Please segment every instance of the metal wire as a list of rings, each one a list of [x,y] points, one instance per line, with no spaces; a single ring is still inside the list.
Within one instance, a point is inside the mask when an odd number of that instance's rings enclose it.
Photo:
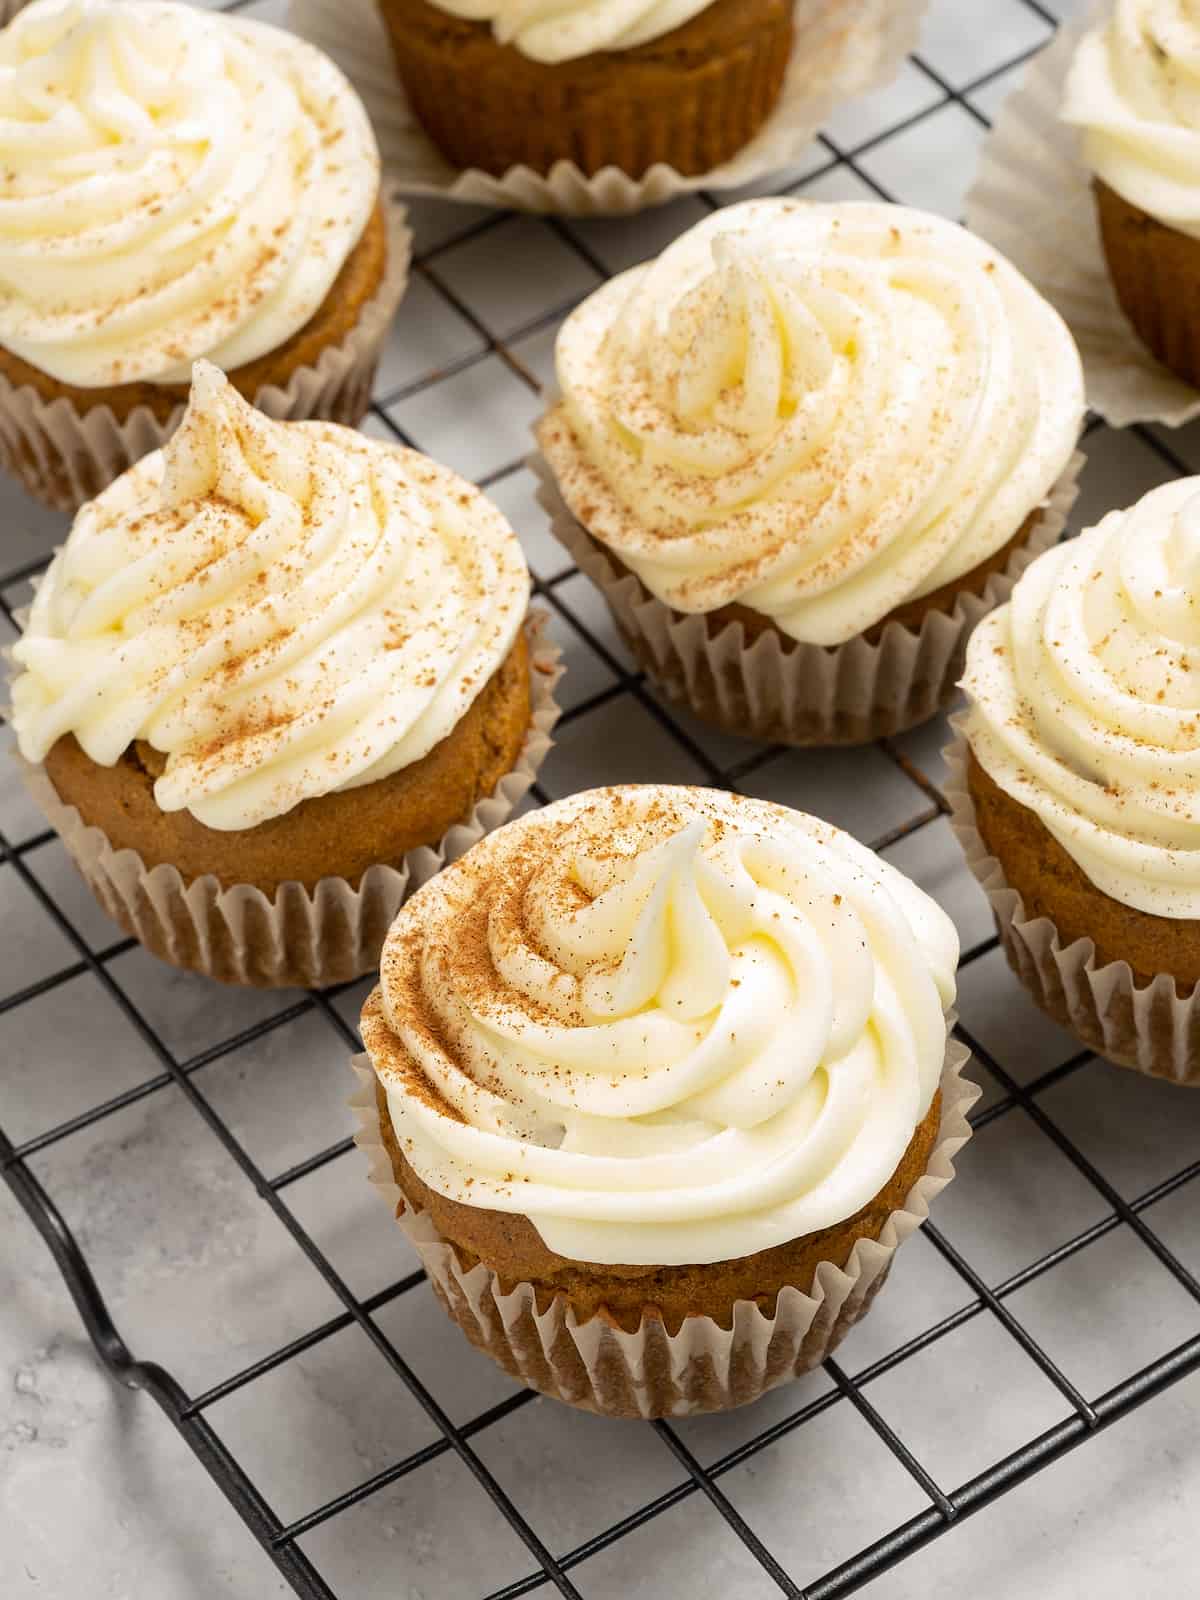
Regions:
[[[357,1039],[326,993],[310,995],[192,1057],[180,1061],[113,975],[113,964],[134,942],[121,938],[94,952],[30,867],[54,836],[43,829],[19,841],[0,837],[0,854],[72,945],[75,959],[3,1000],[0,1012],[11,1011],[88,972],[98,980],[153,1054],[158,1068],[148,1079],[18,1144],[0,1131],[0,1168],[7,1184],[52,1253],[100,1359],[117,1381],[151,1396],[298,1596],[308,1600],[337,1600],[297,1543],[302,1536],[447,1453],[457,1455],[530,1554],[530,1571],[486,1598],[508,1600],[543,1589],[575,1597],[572,1570],[690,1497],[701,1496],[780,1591],[794,1600],[836,1600],[855,1591],[1168,1388],[1200,1370],[1200,1333],[1091,1401],[1076,1388],[1007,1304],[1015,1293],[1118,1227],[1130,1228],[1191,1298],[1200,1302],[1200,1283],[1150,1227],[1145,1214],[1151,1206],[1200,1176],[1200,1159],[1127,1201],[1045,1111],[1042,1094],[1093,1059],[1084,1051],[1022,1085],[963,1027],[958,1032],[999,1088],[1001,1097],[972,1119],[978,1128],[1013,1113],[1030,1117],[1106,1204],[1102,1218],[997,1285],[989,1283],[933,1224],[924,1235],[963,1282],[970,1298],[954,1312],[852,1377],[833,1359],[825,1364],[832,1387],[704,1467],[668,1422],[651,1424],[680,1470],[679,1482],[565,1553],[553,1554],[471,1445],[480,1434],[520,1411],[534,1396],[522,1391],[456,1425],[379,1326],[376,1314],[425,1282],[419,1270],[360,1300],[280,1197],[281,1191],[344,1154],[350,1141],[342,1139],[268,1179],[203,1092],[203,1069],[309,1013],[322,1017],[331,1029],[331,1050],[357,1049]],[[116,1329],[83,1251],[27,1160],[135,1103],[171,1088],[183,1094],[340,1302],[341,1312],[194,1396],[167,1369],[133,1355]],[[361,1330],[437,1429],[437,1438],[285,1525],[206,1420],[209,1408],[352,1326]],[[853,1407],[929,1502],[926,1510],[802,1588],[734,1507],[719,1485],[725,1475],[837,1404]],[[870,1400],[872,1383],[979,1316],[991,1316],[1058,1390],[1071,1410],[1065,1419],[953,1490],[942,1487]],[[630,696],[713,785],[737,788],[779,753],[767,747],[723,768],[663,707],[638,672],[629,672],[563,596],[574,569],[568,567],[535,584],[539,595],[607,668],[613,682],[566,712],[564,727],[618,698]],[[859,161],[877,146],[952,104],[986,124],[969,96],[1025,58],[1022,54],[958,89],[918,55],[911,62],[938,93],[928,106],[853,147],[821,139],[829,158],[805,183],[843,166],[884,199],[893,198]],[[418,258],[417,270],[478,334],[483,346],[436,375],[444,379],[496,355],[522,383],[538,387],[508,340],[499,341],[438,271],[445,253],[502,223],[488,216]],[[884,848],[919,833],[947,812],[937,784],[889,740],[879,747],[912,789],[913,815],[872,842]],[[13,623],[13,593],[44,567],[48,555],[0,572],[0,613]],[[410,443],[391,409],[429,385],[429,377],[391,391],[374,407],[376,420]],[[1187,465],[1149,429],[1134,430],[1171,472],[1187,473]],[[556,236],[603,276],[606,269],[569,227],[551,221]],[[565,308],[560,306],[519,329],[516,339],[551,327]],[[998,941],[990,937],[963,954],[964,969],[992,953]],[[521,468],[515,461],[480,481],[496,484]],[[1038,0],[1021,0],[1037,18],[1054,21]]]

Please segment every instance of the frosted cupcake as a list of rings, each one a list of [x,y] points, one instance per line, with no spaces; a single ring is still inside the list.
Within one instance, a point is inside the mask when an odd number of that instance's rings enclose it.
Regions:
[[[1035,562],[1017,584],[1011,603],[984,621],[971,641],[964,684],[969,698],[957,821],[972,864],[990,894],[1009,958],[1040,1005],[1090,1046],[1115,1060],[1179,1081],[1200,1081],[1200,1026],[1193,1006],[1200,966],[1200,478],[1168,483]]]
[[[1093,175],[1098,218],[1108,268],[1121,307],[1150,351],[1181,379],[1200,386],[1200,13],[1186,0],[1118,0],[1110,18],[1082,39],[1068,75],[1062,118],[1082,130],[1082,156]]]
[[[550,497],[558,536],[605,592],[620,628],[646,671],[672,697],[731,730],[796,744],[859,742],[908,727],[932,715],[952,696],[970,626],[1008,592],[1029,557],[1058,537],[1071,496],[1084,401],[1079,355],[1060,316],[992,249],[947,220],[895,206],[765,200],[726,209],[685,234],[658,259],[605,284],[565,321],[556,347],[560,396],[538,429],[543,454],[570,516]]]
[[[380,0],[401,80],[419,122],[452,165],[501,175],[520,165],[546,175],[558,161],[570,161],[589,176],[611,166],[637,179],[660,162],[683,174],[703,174],[722,164],[752,140],[779,99],[792,47],[794,0],[565,0],[553,5],[528,5],[525,0]]]
[[[920,1224],[969,1132],[964,1113],[977,1091],[958,1076],[967,1053],[946,1037],[958,949],[951,922],[924,893],[841,831],[785,808],[716,791],[646,786],[579,794],[500,829],[425,887],[401,912],[385,944],[380,985],[364,1007],[360,1144],[448,1310],[472,1341],[522,1381],[557,1398],[612,1415],[660,1415],[730,1408],[818,1363],[868,1307],[900,1242]]]
[[[534,661],[524,625],[530,580],[514,532],[478,490],[426,458],[329,423],[274,423],[252,410],[214,367],[198,363],[186,417],[164,451],[151,453],[81,512],[38,589],[23,636],[14,648],[13,723],[36,792],[106,911],[163,959],[231,981],[269,986],[338,982],[374,968],[386,929],[407,891],[505,817],[530,784],[555,714],[543,656]]]
[[[367,408],[375,361],[404,283],[408,245],[400,208],[381,199],[378,151],[364,109],[346,79],[319,51],[279,29],[162,0],[36,0],[0,33],[0,458],[36,496],[71,511],[165,438],[180,416],[194,359],[204,357],[225,368],[238,391],[276,417],[321,417],[356,423]]]

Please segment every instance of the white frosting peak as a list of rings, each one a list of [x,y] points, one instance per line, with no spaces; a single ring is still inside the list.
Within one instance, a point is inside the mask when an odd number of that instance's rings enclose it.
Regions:
[[[187,380],[193,359],[203,356],[230,370],[286,343],[316,312],[363,231],[379,193],[379,158],[366,114],[349,83],[321,52],[279,29],[162,0],[37,0],[0,33],[0,344],[62,382],[86,387]]]
[[[1200,918],[1200,478],[1162,485],[1127,511],[1112,511],[1099,525],[1040,557],[1020,579],[1010,604],[987,618],[970,641],[964,685],[972,701],[966,734],[980,763],[999,786],[1035,813],[1096,886],[1113,898],[1142,911],[1178,918]]]
[[[431,0],[437,8],[453,16],[474,21],[491,21],[497,42],[513,46],[532,60],[551,64],[603,51],[623,51],[643,45],[676,29],[706,9],[713,0]]]
[[[1082,39],[1068,77],[1063,112],[1064,120],[1083,129],[1083,157],[1091,169],[1120,196],[1165,224],[1200,238],[1200,9],[1193,0],[1117,0],[1110,18]]]
[[[516,536],[479,492],[426,458],[330,424],[273,422],[252,409],[214,367],[198,363],[188,413],[166,448],[145,458],[82,510],[38,589],[24,636],[13,649],[22,672],[13,685],[14,722],[22,755],[36,763],[68,732],[97,764],[113,765],[133,742],[143,740],[168,757],[154,795],[163,811],[186,809],[213,829],[249,828],[314,796],[375,781],[421,759],[452,730],[509,652],[524,616],[530,584]]]
[[[865,630],[906,601],[931,592],[983,563],[1014,536],[1066,467],[1078,437],[1084,406],[1080,359],[1062,320],[1008,263],[964,230],[940,218],[888,205],[760,201],[729,208],[688,232],[653,263],[630,271],[597,291],[565,322],[556,355],[563,398],[542,429],[542,444],[570,507],[658,598],[682,613],[707,612],[737,601],[765,614],[792,638],[833,646]]]
[[[782,807],[713,791],[647,786],[579,794],[500,830],[414,897],[393,926],[382,961],[382,1022],[366,1019],[364,1036],[385,1088],[393,1127],[414,1170],[435,1192],[471,1205],[530,1216],[548,1248],[576,1261],[669,1265],[730,1259],[787,1241],[852,1216],[887,1183],[931,1104],[942,1068],[958,948],[951,922],[921,891],[842,832]]]

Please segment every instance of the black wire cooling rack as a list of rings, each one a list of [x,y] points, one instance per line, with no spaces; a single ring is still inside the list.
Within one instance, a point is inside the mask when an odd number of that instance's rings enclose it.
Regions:
[[[455,1423],[376,1316],[401,1296],[424,1293],[422,1272],[413,1272],[368,1297],[358,1297],[284,1199],[289,1186],[345,1154],[345,1139],[269,1177],[204,1093],[204,1069],[311,1011],[330,1025],[331,1070],[360,1044],[329,992],[314,994],[186,1059],[180,1059],[114,975],[113,964],[133,943],[123,938],[94,950],[31,867],[54,836],[46,830],[17,840],[0,836],[0,870],[14,874],[70,943],[75,960],[0,1001],[0,1013],[11,1011],[86,973],[91,973],[152,1053],[158,1068],[149,1079],[19,1143],[0,1130],[0,1162],[6,1182],[51,1251],[100,1358],[115,1380],[152,1397],[292,1588],[306,1600],[335,1600],[332,1590],[297,1541],[444,1454],[458,1457],[526,1549],[528,1572],[484,1597],[505,1600],[537,1591],[580,1595],[572,1575],[581,1564],[691,1497],[706,1503],[779,1590],[794,1600],[830,1600],[851,1594],[1200,1368],[1200,1283],[1146,1220],[1149,1209],[1200,1175],[1200,1158],[1132,1198],[1122,1194],[1045,1108],[1043,1093],[1092,1062],[1083,1052],[1024,1082],[963,1026],[958,1031],[992,1085],[992,1100],[972,1118],[977,1131],[1001,1116],[1026,1115],[1072,1166],[1103,1208],[1098,1220],[1000,1282],[993,1283],[931,1222],[923,1234],[960,1281],[967,1298],[957,1309],[852,1376],[834,1359],[824,1364],[830,1387],[704,1465],[670,1421],[627,1426],[653,1428],[681,1470],[677,1483],[569,1550],[552,1551],[485,1462],[474,1441],[536,1397],[519,1391],[464,1423]],[[41,1152],[171,1085],[187,1100],[341,1304],[341,1312],[200,1393],[188,1393],[164,1360],[144,1359],[129,1348],[115,1325],[85,1254],[30,1161]],[[436,1438],[287,1524],[209,1422],[210,1408],[351,1326],[359,1328],[436,1429]],[[851,1406],[921,1492],[925,1508],[823,1575],[799,1584],[722,1490],[723,1476],[833,1406]],[[871,1400],[871,1384],[978,1317],[994,1318],[1065,1401],[1066,1417],[952,1489],[940,1485]],[[1196,1334],[1096,1396],[1086,1397],[1009,1306],[1013,1295],[1120,1227],[1136,1235],[1196,1306]],[[573,582],[574,572],[534,560],[538,589],[574,659],[599,670],[605,685],[569,704],[560,729],[561,749],[603,751],[626,710],[643,720],[675,764],[660,771],[652,756],[642,778],[677,777],[680,759],[699,782],[754,790],[780,756],[769,749],[718,760],[701,730],[680,725],[623,659]],[[420,445],[426,441],[405,402],[496,358],[528,392],[538,389],[537,363],[524,352],[539,347],[567,308],[561,305],[499,335],[452,270],[451,252],[505,225],[503,218],[472,218],[417,254],[422,286],[472,330],[476,347],[439,370],[401,384],[376,400],[371,427]],[[823,136],[820,157],[794,190],[799,194],[838,175],[887,200],[897,197],[870,160],[872,152],[952,106],[983,127],[991,93],[1029,53],[1027,49],[973,77],[939,69],[921,56],[908,63],[928,87],[925,105],[858,144]],[[905,819],[867,842],[885,849],[915,838],[946,816],[933,740],[884,742],[877,751],[909,788]],[[606,251],[594,232],[550,221],[535,225],[599,276],[607,273]],[[0,571],[0,609],[10,625],[48,553]],[[1163,478],[1192,470],[1153,430],[1133,430],[1153,473]],[[515,486],[517,460],[477,476],[501,495]],[[1048,28],[1056,18],[1035,0],[1008,0]],[[997,948],[994,936],[964,953],[963,974]],[[572,785],[561,763],[543,776],[552,795]],[[1117,436],[1094,427],[1090,443],[1104,449]],[[776,781],[773,796],[805,805],[804,786],[783,796]],[[972,27],[972,7],[963,5],[963,29]]]

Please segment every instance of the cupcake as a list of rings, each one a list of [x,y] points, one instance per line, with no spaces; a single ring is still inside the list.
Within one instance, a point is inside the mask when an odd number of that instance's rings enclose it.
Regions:
[[[710,172],[751,141],[779,100],[792,48],[794,0],[570,0],[552,5],[529,5],[526,0],[379,0],[401,80],[418,121],[451,164],[500,176],[520,165],[545,175],[560,161],[571,161],[588,177],[610,166],[636,179],[660,163],[688,176]]]
[[[1147,348],[1176,375],[1200,387],[1200,12],[1178,0],[1118,0],[1110,18],[1082,39],[1068,75],[1062,118],[1082,130],[1082,156],[1091,174],[1106,262],[1120,306]]]
[[[731,731],[794,744],[856,743],[903,730],[933,715],[953,694],[970,625],[1007,593],[1024,563],[1058,536],[1071,498],[1084,401],[1079,355],[1060,317],[996,251],[945,219],[895,206],[759,200],[718,212],[679,239],[658,260],[613,279],[565,321],[556,346],[560,395],[537,430],[557,492],[547,498],[559,538],[606,594],[620,630],[649,676],[673,699]]]
[[[973,869],[989,893],[1009,960],[1041,1007],[1090,1047],[1116,1061],[1175,1081],[1200,1082],[1200,1023],[1193,998],[1200,979],[1200,619],[1200,477],[1168,483],[1033,563],[1016,586],[1011,603],[983,621],[970,642],[964,685],[970,702],[956,765],[955,820]]]
[[[534,1389],[608,1415],[654,1416],[730,1408],[819,1363],[868,1307],[899,1243],[925,1219],[929,1200],[952,1176],[951,1156],[970,1134],[964,1113],[978,1091],[959,1077],[967,1055],[946,1033],[959,945],[949,919],[922,891],[838,829],[780,806],[717,791],[640,785],[582,793],[501,828],[416,894],[397,918],[384,947],[380,984],[364,1006],[360,1145],[448,1311],[473,1343]]]
[[[253,410],[214,366],[198,362],[186,415],[165,450],[151,453],[82,510],[39,587],[15,655],[12,706],[19,749],[38,797],[106,911],[161,958],[230,981],[264,986],[315,985],[352,978],[375,967],[384,935],[407,890],[504,818],[529,786],[554,716],[545,659],[524,627],[530,580],[514,532],[475,488],[420,454],[374,441],[333,423],[274,423]]]
[[[338,68],[310,45],[265,24],[159,0],[35,0],[0,33],[0,459],[39,499],[72,511],[166,438],[182,412],[194,359],[207,358],[224,368],[238,391],[273,416],[357,422],[366,410],[377,355],[403,286],[409,246],[401,209],[381,196],[378,152],[365,110]]]

